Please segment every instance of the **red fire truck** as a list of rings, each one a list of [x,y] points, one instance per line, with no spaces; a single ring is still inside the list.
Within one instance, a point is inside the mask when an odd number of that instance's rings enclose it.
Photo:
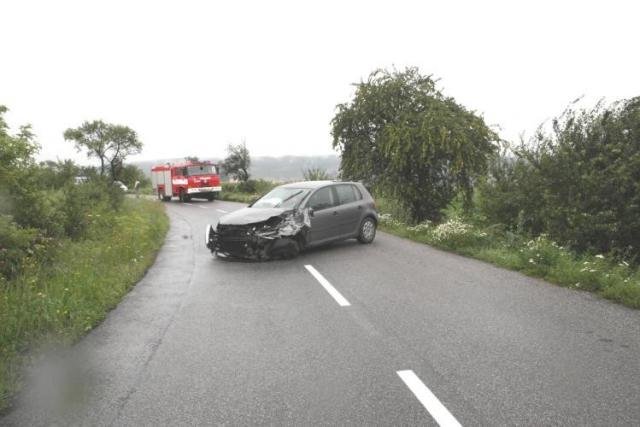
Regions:
[[[171,200],[172,196],[176,196],[183,202],[187,202],[193,198],[200,198],[212,201],[217,198],[221,190],[220,177],[219,177],[216,165],[208,161],[191,162],[187,162],[154,166],[151,171],[152,184],[160,200],[167,201]]]

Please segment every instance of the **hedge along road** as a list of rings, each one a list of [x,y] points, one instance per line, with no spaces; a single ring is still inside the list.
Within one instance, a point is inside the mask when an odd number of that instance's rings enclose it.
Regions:
[[[62,360],[34,370],[33,380],[14,411],[0,421],[10,425],[67,424],[117,425],[248,424],[485,425],[505,424],[640,425],[640,312],[610,303],[591,294],[570,290],[382,233],[371,246],[349,241],[307,252],[293,260],[258,263],[227,261],[213,258],[203,245],[205,225],[227,212],[243,207],[236,202],[167,203],[172,225],[166,243],[148,274],[107,318]]]

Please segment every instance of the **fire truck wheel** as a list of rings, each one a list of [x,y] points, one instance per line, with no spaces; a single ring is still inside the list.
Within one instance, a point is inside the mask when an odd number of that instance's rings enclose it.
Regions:
[[[207,197],[207,199],[210,203],[211,202],[215,200],[215,196],[213,195],[211,195]]]
[[[184,189],[181,189],[179,193],[179,200],[184,203],[184,202],[188,202],[190,199],[186,193],[185,193]]]

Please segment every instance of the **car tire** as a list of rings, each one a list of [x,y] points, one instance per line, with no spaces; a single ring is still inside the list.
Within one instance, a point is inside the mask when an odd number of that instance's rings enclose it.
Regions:
[[[300,253],[300,249],[299,245],[297,241],[293,239],[289,239],[291,240],[291,242],[288,246],[286,251],[284,251],[282,255],[282,259],[292,259],[296,258],[299,254]]]
[[[359,233],[357,238],[360,243],[367,244],[372,243],[375,237],[377,225],[375,220],[371,217],[367,217],[362,220],[359,230]]]

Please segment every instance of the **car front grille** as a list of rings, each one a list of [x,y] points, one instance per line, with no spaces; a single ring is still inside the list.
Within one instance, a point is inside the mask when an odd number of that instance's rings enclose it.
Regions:
[[[247,232],[248,230],[246,226],[218,225],[217,231],[222,241],[240,241],[238,240],[247,241]]]

